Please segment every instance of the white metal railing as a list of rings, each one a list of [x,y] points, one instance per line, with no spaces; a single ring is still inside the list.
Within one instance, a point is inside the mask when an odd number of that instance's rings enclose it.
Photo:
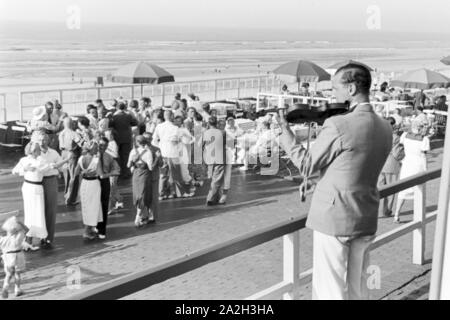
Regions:
[[[236,78],[228,78],[180,82],[166,83],[154,85],[150,84],[136,84],[102,87],[58,89],[19,92],[20,120],[23,121],[30,117],[32,109],[37,106],[42,105],[47,101],[57,99],[60,101],[66,111],[72,114],[84,113],[86,104],[92,103],[97,99],[102,99],[106,104],[119,97],[129,100],[147,96],[151,98],[154,105],[165,105],[171,101],[177,92],[186,95],[191,92],[199,96],[202,101],[212,101],[235,98],[240,98],[254,96],[262,90],[271,92],[275,90],[279,91],[281,82],[271,76],[265,76],[246,77]]]
[[[414,197],[413,219],[414,220],[390,231],[376,237],[369,249],[371,251],[397,239],[409,233],[413,232],[412,255],[412,264],[423,265],[425,261],[425,255],[426,225],[435,220],[437,216],[437,211],[426,214],[426,184],[424,183],[416,186]],[[246,300],[270,299],[283,293],[283,299],[296,299],[296,293],[294,289],[301,285],[306,284],[312,280],[312,269],[300,273],[299,259],[300,245],[299,237],[300,229],[290,234],[283,236],[283,281],[248,297]],[[440,176],[440,170],[435,170],[428,173],[429,180],[436,178],[437,172]],[[389,185],[386,189],[398,189],[397,191],[405,189],[401,185],[400,181],[397,187],[392,188]],[[413,181],[419,177],[423,178],[427,176],[422,174],[407,179]],[[386,194],[391,192],[383,192]]]
[[[285,104],[290,104],[297,103],[308,104],[314,106],[319,106],[322,102],[331,103],[333,100],[333,98],[329,98],[316,96],[305,96],[289,94],[285,94],[265,92],[259,92],[257,95],[256,110],[257,112],[264,109],[270,109],[274,107],[284,107]]]
[[[283,281],[274,285],[251,296],[246,299],[267,299],[276,295],[283,295],[283,299],[296,299],[296,293],[295,289],[311,280],[312,274],[312,269],[300,273],[299,257],[300,249],[300,230],[305,228],[306,217],[296,217],[288,221],[253,232],[211,247],[188,254],[180,258],[150,269],[123,276],[96,287],[69,297],[69,299],[117,299],[131,294],[203,266],[209,263],[217,261],[283,236]],[[441,169],[434,169],[397,182],[380,190],[380,197],[383,198],[414,186],[418,186],[415,196],[413,221],[377,237],[376,237],[369,250],[373,250],[411,232],[413,233],[413,242],[412,263],[417,264],[424,264],[425,234],[425,228],[427,224],[436,219],[436,212],[426,214],[425,199],[426,201],[425,182],[441,177]]]

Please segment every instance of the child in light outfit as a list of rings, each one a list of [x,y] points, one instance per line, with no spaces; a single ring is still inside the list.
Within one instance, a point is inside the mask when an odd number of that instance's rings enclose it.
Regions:
[[[23,294],[22,290],[20,288],[21,274],[25,269],[25,259],[23,249],[27,249],[31,245],[26,242],[25,239],[28,228],[18,220],[16,216],[14,216],[6,220],[2,227],[3,230],[7,232],[7,235],[0,238],[0,245],[4,267],[5,277],[2,292],[2,296],[4,299],[8,298],[9,292],[9,288],[13,275],[15,279],[15,297],[19,296]]]

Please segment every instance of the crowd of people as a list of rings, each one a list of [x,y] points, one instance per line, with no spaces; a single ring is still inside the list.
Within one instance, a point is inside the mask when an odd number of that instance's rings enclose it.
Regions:
[[[231,114],[221,115],[207,103],[201,103],[199,98],[193,94],[184,99],[177,93],[170,107],[154,107],[150,98],[142,97],[140,101],[118,98],[108,107],[100,99],[88,105],[84,115],[68,115],[57,100],[34,109],[27,128],[32,132],[30,141],[25,148],[25,154],[11,172],[23,177],[24,223],[20,223],[16,217],[7,220],[4,227],[8,234],[0,240],[2,251],[17,253],[15,261],[11,262],[16,270],[7,273],[2,294],[7,297],[9,283],[14,274],[16,278],[15,294],[20,296],[20,274],[23,257],[21,251],[34,251],[42,248],[51,249],[54,241],[58,196],[58,179],[61,174],[64,179],[64,199],[67,206],[81,205],[82,220],[84,227],[83,238],[89,240],[106,239],[108,217],[124,207],[124,202],[118,187],[118,181],[131,179],[132,201],[136,211],[134,225],[139,228],[157,221],[159,217],[159,202],[176,198],[192,198],[207,178],[211,181],[205,204],[209,206],[226,204],[229,192],[233,165],[241,165],[240,170],[249,170],[250,166],[259,167],[261,156],[271,154],[277,157],[281,151],[278,137],[289,136],[289,143],[285,142],[284,150],[291,150],[291,129],[283,129],[278,116],[268,114],[255,120],[256,128],[249,133],[237,126],[235,117]],[[392,148],[378,176],[378,188],[427,170],[426,154],[430,151],[430,131],[434,120],[424,113],[425,103],[421,92],[413,103],[413,114],[405,115],[402,109],[396,109],[393,114],[388,115],[381,109],[375,108],[374,113],[388,121],[392,129]],[[405,201],[413,199],[416,186],[399,193],[395,210],[395,195],[382,199],[378,208],[382,216],[393,217],[395,222],[400,222],[400,212]],[[396,99],[395,91],[383,85],[375,96],[380,102]],[[441,95],[436,102],[435,110],[447,111],[446,97]],[[362,110],[369,104],[364,92],[358,108]],[[302,86],[302,93],[308,92],[310,86]],[[289,93],[285,85],[282,90],[283,95]]]
[[[186,100],[177,93],[170,107],[154,107],[150,98],[127,101],[119,97],[107,106],[100,99],[88,105],[84,115],[68,115],[57,100],[34,109],[32,118],[28,124],[28,129],[32,132],[30,142],[25,148],[25,155],[13,169],[13,173],[24,177],[23,192],[25,224],[28,229],[26,240],[30,245],[29,250],[52,247],[55,231],[55,221],[58,199],[58,178],[61,174],[64,179],[64,195],[65,205],[73,207],[81,204],[82,221],[85,227],[83,237],[88,240],[106,238],[108,217],[124,207],[124,202],[118,187],[118,181],[131,179],[134,206],[136,210],[135,226],[140,227],[153,223],[158,219],[159,202],[176,198],[192,198],[207,179],[212,180],[205,205],[210,206],[226,204],[233,165],[241,163],[244,171],[258,164],[257,157],[274,139],[273,121],[269,116],[258,122],[258,132],[252,132],[256,140],[252,143],[245,142],[245,132],[236,125],[235,118],[231,114],[221,116],[207,104],[202,104],[194,94],[190,94]],[[39,239],[41,246],[35,245]]]

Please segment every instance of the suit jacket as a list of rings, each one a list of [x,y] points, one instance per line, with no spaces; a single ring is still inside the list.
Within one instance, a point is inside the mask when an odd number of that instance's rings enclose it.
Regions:
[[[132,127],[138,125],[137,119],[130,114],[125,112],[116,112],[112,117],[110,124],[111,128],[115,129],[116,133],[115,140],[117,144],[132,143]]]
[[[403,144],[400,143],[400,138],[397,134],[393,134],[393,146],[391,151],[389,154],[385,164],[382,170],[382,173],[396,174],[397,176],[400,172],[401,166],[401,161],[405,157],[405,153]]]
[[[151,169],[152,175],[152,181],[158,181],[160,178],[160,169],[164,164],[162,157],[163,156],[157,156],[157,154],[155,154],[159,151],[160,153],[160,149],[158,147],[151,145],[148,146],[149,149],[152,153],[153,160],[153,164]]]
[[[388,122],[380,118],[375,114],[371,105],[367,104],[360,104],[347,114],[332,117],[326,120],[320,133],[307,154],[303,146],[294,144],[296,138],[283,132],[280,141],[283,147],[288,153],[293,161],[308,175],[318,171],[321,175],[314,192],[306,226],[316,231],[333,236],[357,236],[372,235],[376,233],[379,201],[379,195],[377,187],[378,177],[392,147],[392,130]]]

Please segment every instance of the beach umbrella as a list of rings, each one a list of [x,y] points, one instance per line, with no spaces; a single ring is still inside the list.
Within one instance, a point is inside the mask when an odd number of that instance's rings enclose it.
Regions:
[[[450,56],[448,56],[440,60],[443,64],[448,65],[450,65]]]
[[[340,68],[350,64],[353,64],[365,67],[366,68],[371,72],[373,71],[373,69],[367,65],[363,63],[353,60],[346,60],[334,64],[328,67],[328,69],[332,69],[335,70],[340,69]]]
[[[126,65],[118,69],[114,74],[112,78],[112,82],[131,83],[146,83],[157,84],[167,82],[175,82],[174,76],[162,68],[154,64],[150,64],[142,61],[141,62],[137,62]]]
[[[294,80],[294,82],[315,82],[326,81],[330,80],[331,76],[324,69],[312,62],[304,60],[299,60],[295,61],[292,61],[279,66],[273,72],[274,74],[288,77],[290,79]]]
[[[404,74],[398,78],[391,81],[390,86],[405,88],[424,89],[422,90],[443,87],[450,87],[450,79],[443,75],[437,72],[427,69],[423,68],[421,69],[415,70],[408,72]]]

